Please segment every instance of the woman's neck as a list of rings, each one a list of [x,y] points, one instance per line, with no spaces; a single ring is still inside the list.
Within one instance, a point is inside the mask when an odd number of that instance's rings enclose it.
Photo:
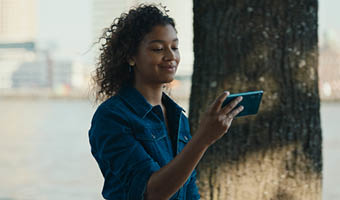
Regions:
[[[144,97],[152,106],[158,105],[162,105],[162,93],[164,84],[156,85],[148,85],[138,84],[134,84],[134,86]]]

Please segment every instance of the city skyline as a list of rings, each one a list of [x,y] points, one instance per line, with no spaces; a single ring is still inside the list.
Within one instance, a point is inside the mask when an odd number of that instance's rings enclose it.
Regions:
[[[177,77],[190,77],[193,70],[193,47],[192,6],[192,1],[186,1],[180,5],[181,0],[159,0],[155,1],[147,0],[142,1],[134,0],[115,0],[114,3],[110,0],[84,0],[83,2],[91,4],[79,4],[81,0],[74,0],[64,8],[64,4],[48,2],[52,0],[33,0],[25,1],[26,9],[20,0],[0,0],[0,8],[7,11],[2,13],[2,17],[0,21],[0,42],[2,46],[0,78],[0,88],[11,88],[15,85],[24,86],[35,85],[41,87],[48,86],[52,88],[60,87],[58,85],[77,87],[80,84],[69,84],[73,81],[64,79],[56,84],[50,84],[55,80],[60,80],[54,77],[66,76],[56,70],[54,65],[59,62],[70,61],[73,63],[80,63],[84,67],[82,72],[73,67],[79,65],[65,65],[65,69],[70,70],[68,76],[73,78],[73,72],[78,77],[83,77],[81,82],[85,83],[88,77],[86,78],[94,68],[95,56],[99,54],[98,50],[99,45],[92,45],[101,34],[102,30],[111,24],[113,19],[129,9],[130,7],[142,2],[151,3],[149,2],[161,3],[166,6],[170,11],[169,15],[175,19],[180,41],[181,62],[177,72]],[[324,10],[329,4],[321,4],[319,15],[319,34],[323,29],[328,31],[320,37],[320,60],[323,55],[324,47],[330,47],[335,52],[339,52],[335,55],[340,55],[340,45],[335,45],[337,42],[337,28],[340,24],[334,21],[333,25],[322,23],[325,19],[328,23],[332,20],[327,20]],[[42,61],[44,64],[31,68],[32,73],[27,70],[21,70],[20,66],[25,63],[40,63],[36,61]],[[39,74],[31,75],[43,70],[47,81],[34,82]],[[325,80],[332,88],[335,84],[338,91],[338,81],[334,84],[326,78]],[[329,16],[335,17],[335,13],[328,11]],[[15,13],[22,11],[22,15],[16,17]],[[323,68],[324,62],[320,62],[320,68]],[[49,22],[44,25],[41,22],[45,20]],[[82,6],[88,8],[82,10]],[[63,37],[68,38],[63,41]],[[324,78],[322,74],[321,79]],[[73,13],[72,17],[69,16]]]
[[[74,57],[83,60],[90,61],[93,56],[93,48],[91,48],[95,38],[92,25],[93,25],[93,0],[75,0],[71,1],[63,0],[56,1],[52,0],[37,0],[38,4],[38,28],[37,30],[38,34],[37,43],[38,47],[45,48],[47,47],[55,49],[58,57]],[[338,9],[340,6],[340,1],[336,0],[319,0],[319,33],[320,43],[323,43],[323,38],[326,33],[333,40],[338,44],[340,43],[340,39],[338,39],[340,35],[340,22],[338,22],[340,15]],[[161,1],[153,1],[121,0],[118,2],[127,2],[131,5],[132,3],[151,2],[159,2]],[[174,7],[173,3],[169,2],[165,3],[169,8]],[[185,44],[181,43],[181,50],[187,45],[193,45],[187,43]],[[176,13],[176,10],[170,10],[171,13]],[[168,2],[163,0],[162,2]]]

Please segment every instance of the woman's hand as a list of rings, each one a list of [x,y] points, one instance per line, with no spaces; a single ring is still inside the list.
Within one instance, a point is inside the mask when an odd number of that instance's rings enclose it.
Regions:
[[[229,94],[229,92],[225,92],[218,97],[215,101],[202,116],[200,122],[198,129],[196,133],[193,137],[199,137],[195,139],[198,139],[204,145],[210,146],[223,136],[227,132],[231,125],[233,118],[239,113],[243,110],[243,106],[236,107],[238,103],[242,100],[241,96],[237,98],[222,108],[222,105],[224,101]]]

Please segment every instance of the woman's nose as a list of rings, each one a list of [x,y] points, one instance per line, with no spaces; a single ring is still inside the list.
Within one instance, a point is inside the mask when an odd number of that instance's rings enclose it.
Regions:
[[[168,61],[169,60],[175,60],[176,59],[176,55],[174,51],[172,49],[168,49],[170,50],[167,50],[164,57],[166,58],[164,59]]]

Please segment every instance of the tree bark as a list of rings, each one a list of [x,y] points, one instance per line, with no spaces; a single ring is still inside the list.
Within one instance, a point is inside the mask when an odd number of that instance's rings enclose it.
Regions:
[[[197,168],[198,185],[202,199],[207,200],[245,200],[277,200],[308,200],[321,199],[322,165],[322,139],[320,121],[320,103],[318,87],[318,12],[318,0],[258,0],[254,1],[246,0],[194,0],[194,49],[195,57],[190,100],[189,116],[192,132],[196,131],[200,116],[218,95],[225,90],[235,93],[248,91],[263,90],[264,94],[258,115],[236,118],[231,128],[225,136],[209,148]]]

